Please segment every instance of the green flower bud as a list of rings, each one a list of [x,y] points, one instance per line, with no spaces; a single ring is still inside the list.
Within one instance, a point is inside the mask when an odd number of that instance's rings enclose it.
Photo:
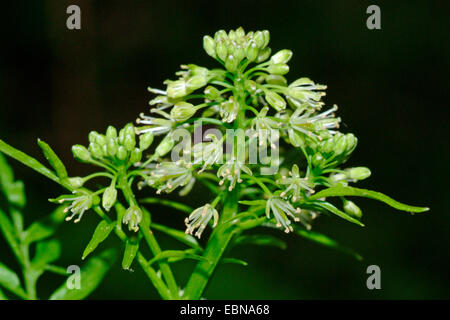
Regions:
[[[143,151],[149,148],[150,145],[152,144],[154,137],[153,133],[149,132],[142,134],[139,138],[139,147],[141,151]]]
[[[263,33],[260,31],[255,32],[255,33],[253,38],[256,43],[258,47],[262,49],[264,46],[265,41]]]
[[[72,152],[75,158],[79,158],[78,159],[83,161],[87,161],[91,160],[91,156],[90,153],[87,148],[81,145],[74,145],[72,148]]]
[[[312,163],[314,167],[320,167],[321,164],[324,159],[322,155],[319,153],[315,154],[312,158]]]
[[[236,36],[237,39],[241,38],[245,36],[245,32],[243,28],[242,27],[238,27],[240,28],[237,28],[235,32]]]
[[[97,134],[95,137],[95,141],[97,145],[98,144],[102,149],[105,146],[107,141],[105,136],[101,134]]]
[[[188,79],[186,83],[186,87],[188,91],[193,91],[198,89],[206,85],[207,83],[207,79],[205,76],[197,75]]]
[[[257,85],[255,81],[247,79],[244,84],[245,89],[250,92],[250,93],[255,94],[257,89]]]
[[[117,154],[117,158],[122,161],[126,160],[128,155],[128,153],[124,146],[119,146]]]
[[[96,142],[97,135],[99,135],[98,132],[94,131],[91,131],[88,136],[89,138],[89,142],[91,143]]]
[[[107,151],[108,155],[112,157],[116,155],[118,147],[117,143],[115,138],[109,138],[107,144]]]
[[[251,62],[255,61],[258,58],[259,50],[258,46],[256,42],[252,40],[249,44],[246,51],[246,56],[249,61]]]
[[[139,224],[142,220],[142,212],[138,206],[132,205],[127,210],[124,215],[123,219],[123,223],[128,225],[130,231],[134,231],[135,232],[139,231]]]
[[[267,101],[272,107],[278,111],[279,111],[286,108],[286,103],[284,99],[278,94],[275,92],[270,90],[266,90],[265,93],[265,97]]]
[[[107,211],[109,211],[115,203],[117,199],[117,189],[112,185],[111,185],[104,191],[102,199],[102,204],[103,208]]]
[[[260,63],[268,59],[271,53],[271,49],[268,47],[261,50],[260,49],[259,53],[258,57],[256,61],[258,63]]]
[[[132,152],[131,150],[129,162],[131,163],[135,163],[139,162],[142,158],[142,152],[139,148],[135,148]]]
[[[344,200],[344,211],[349,215],[359,220],[362,216],[362,212],[360,208],[353,202],[352,201]]]
[[[213,39],[209,36],[204,36],[203,39],[203,47],[207,54],[212,57],[215,58],[216,58],[215,47],[215,43]]]
[[[371,172],[369,168],[365,167],[354,167],[356,168],[352,168],[346,169],[347,173],[347,175],[350,179],[357,180],[363,180],[367,178],[371,175]]]
[[[354,150],[357,144],[357,138],[352,134],[350,133],[345,135],[345,138],[347,142],[347,146],[346,153],[348,153]]]
[[[92,141],[89,145],[89,150],[90,152],[95,158],[100,159],[103,157],[103,152],[101,147],[97,144],[93,142]]]
[[[155,154],[159,157],[161,157],[167,154],[173,147],[175,143],[175,142],[171,136],[169,135],[165,137],[157,147],[155,150]]]
[[[223,61],[225,61],[228,55],[228,49],[226,45],[225,41],[222,40],[218,42],[216,46],[216,52],[218,57]]]
[[[339,137],[335,143],[334,149],[334,153],[338,155],[343,154],[347,148],[347,141],[343,135]]]
[[[293,52],[290,50],[284,49],[274,54],[271,58],[271,63],[276,64],[285,64],[292,58]]]
[[[132,151],[136,145],[135,135],[126,134],[125,136],[124,143],[125,149],[128,151]]]
[[[344,186],[347,186],[347,175],[343,173],[338,173],[330,175],[329,180],[330,184],[333,186],[340,184]]]
[[[233,72],[235,71],[237,67],[239,62],[236,57],[231,54],[229,54],[225,62],[225,67],[228,71]]]
[[[75,190],[83,186],[84,182],[84,179],[80,177],[71,177],[70,179],[69,177],[69,182]]]
[[[283,75],[289,72],[289,67],[287,64],[281,63],[277,63],[279,64],[272,64],[267,67],[267,71],[271,74],[279,75]]]
[[[241,45],[237,45],[234,49],[233,51],[233,55],[234,55],[238,62],[242,61],[242,59],[244,59],[246,55],[246,50]]]
[[[115,127],[111,126],[110,125],[107,129],[106,133],[106,137],[109,138],[116,138],[117,136],[117,131]]]
[[[197,110],[194,105],[191,104],[183,101],[176,103],[175,105],[172,109],[170,114],[172,118],[176,121],[185,121],[193,116]]]
[[[181,79],[180,80],[172,81],[169,82],[167,88],[167,95],[172,98],[179,98],[184,96],[188,94],[185,80]]]
[[[270,39],[270,32],[267,30],[263,30],[262,34],[263,32],[264,42],[263,47],[267,47],[268,43],[269,45]]]
[[[122,128],[119,132],[118,140],[119,144],[123,145],[125,136],[125,130],[123,129]]]
[[[267,75],[265,78],[266,83],[271,84],[282,86],[287,86],[287,82],[286,78],[280,75]]]
[[[211,100],[215,100],[219,97],[220,93],[218,89],[212,86],[207,86],[204,91],[205,97],[206,99]]]

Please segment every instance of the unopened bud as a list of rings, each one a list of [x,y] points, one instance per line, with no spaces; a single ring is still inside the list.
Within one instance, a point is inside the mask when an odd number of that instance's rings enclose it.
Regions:
[[[352,201],[344,200],[344,211],[351,216],[357,219],[360,219],[362,216],[362,212],[360,208],[353,202]]]
[[[135,163],[139,162],[142,158],[142,152],[139,148],[135,148],[132,152],[131,150],[129,162],[131,163]]]
[[[205,97],[206,99],[213,100],[217,99],[219,96],[219,90],[216,88],[212,86],[207,86],[204,91]]]
[[[155,154],[159,157],[161,157],[167,154],[173,147],[175,143],[174,139],[169,135],[165,137],[157,147],[155,150]]]
[[[212,57],[214,58],[216,57],[215,48],[215,43],[213,39],[209,36],[204,36],[203,39],[203,47],[207,54]]]
[[[267,67],[267,71],[271,74],[279,75],[283,75],[289,72],[289,67],[287,64],[281,63],[277,63],[279,64],[272,64]]]
[[[117,189],[112,185],[111,185],[104,191],[102,199],[102,204],[103,208],[107,211],[109,211],[115,203],[117,198]]]
[[[266,90],[265,93],[265,97],[267,101],[272,107],[278,111],[279,111],[286,108],[286,103],[284,99],[278,94],[277,93],[270,90]]]
[[[197,110],[192,104],[182,101],[175,104],[175,105],[172,109],[170,114],[172,118],[176,121],[185,121],[193,116]]]
[[[275,54],[271,57],[271,63],[276,64],[280,64],[278,63],[286,64],[292,57],[293,53],[291,50],[283,49],[285,50],[281,50]]]
[[[84,179],[80,177],[72,177],[68,179],[73,188],[77,189],[83,186],[84,182]]]
[[[371,175],[371,172],[369,168],[365,167],[356,167],[354,168],[350,168],[346,170],[349,178],[355,180],[363,180],[367,178]]]
[[[149,132],[146,133],[139,136],[139,146],[140,150],[144,151],[144,150],[148,149],[151,144],[152,144],[154,137],[153,133]]]
[[[87,148],[81,145],[74,145],[72,148],[72,150],[74,157],[80,159],[78,160],[87,161],[91,160],[91,156],[90,153]]]

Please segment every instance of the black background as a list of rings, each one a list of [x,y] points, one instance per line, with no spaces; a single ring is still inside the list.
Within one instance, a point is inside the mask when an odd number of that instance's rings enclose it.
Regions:
[[[151,96],[146,90],[147,86],[162,87],[162,81],[171,78],[181,63],[193,63],[211,67],[216,65],[202,50],[202,36],[220,30],[242,26],[247,30],[269,29],[271,33],[271,46],[274,51],[285,48],[294,50],[288,81],[304,76],[328,85],[326,103],[339,105],[344,132],[353,132],[359,139],[359,145],[349,164],[369,166],[373,176],[358,186],[381,191],[405,203],[432,207],[428,213],[411,216],[370,200],[357,201],[364,213],[365,229],[332,217],[322,217],[314,228],[357,250],[365,259],[361,262],[293,236],[283,236],[288,242],[288,250],[245,247],[235,250],[233,256],[246,259],[250,266],[225,265],[220,267],[205,295],[208,299],[348,299],[424,299],[449,298],[449,196],[448,73],[449,69],[448,6],[446,1],[216,1],[19,1],[2,12],[2,29],[0,79],[0,138],[31,155],[43,159],[35,142],[38,137],[48,142],[67,164],[73,176],[86,173],[86,166],[72,160],[70,146],[77,143],[86,144],[89,130],[104,131],[109,124],[120,126],[135,119],[140,112],[147,111]],[[124,272],[118,263],[91,298],[121,299],[156,298],[156,293],[140,271]],[[27,222],[44,215],[54,208],[46,199],[60,194],[63,190],[21,165],[13,163],[17,177],[26,181],[28,197]],[[97,218],[90,213],[77,225],[65,223],[59,233],[63,246],[62,265],[79,264],[81,253],[96,225]],[[66,7],[71,4],[80,5],[82,13],[82,30],[71,31],[66,28]],[[365,286],[367,265],[380,265],[382,274],[382,290],[369,291]],[[154,219],[183,229],[183,215],[152,207]],[[368,30],[366,9],[372,3],[381,7],[382,30]],[[39,296],[46,297],[62,280],[56,276],[44,276],[39,283]],[[184,281],[194,265],[188,263],[175,266]],[[0,251],[0,260],[13,266],[12,257],[2,244]],[[201,191],[185,200],[194,206],[204,202]],[[174,247],[169,239],[162,239],[162,246]],[[112,238],[106,245],[120,245]]]

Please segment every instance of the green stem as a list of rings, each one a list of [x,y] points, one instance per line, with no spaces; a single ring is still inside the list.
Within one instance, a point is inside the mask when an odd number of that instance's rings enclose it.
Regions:
[[[182,298],[189,300],[193,299],[196,300],[200,299],[206,286],[228,245],[233,235],[230,229],[227,229],[225,224],[219,223],[211,235],[203,255],[207,259],[198,262],[186,286],[184,294]],[[239,186],[237,186],[232,192],[228,193],[224,202],[225,204],[221,216],[221,221],[227,221],[237,214],[238,208],[239,190]]]
[[[178,287],[175,280],[174,276],[167,262],[161,261],[159,264],[162,273],[166,281],[171,294],[171,299],[177,299],[178,295]],[[138,204],[128,182],[126,178],[126,172],[120,175],[118,182],[118,187],[122,190],[127,201],[130,205],[134,205],[138,206]],[[161,250],[157,241],[149,227],[150,226],[141,226],[140,230],[142,233],[150,249],[155,256],[161,252]]]

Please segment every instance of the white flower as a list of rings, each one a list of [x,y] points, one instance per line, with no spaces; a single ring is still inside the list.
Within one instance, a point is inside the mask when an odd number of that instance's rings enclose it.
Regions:
[[[199,239],[202,233],[211,219],[212,218],[214,219],[213,228],[217,225],[219,217],[217,210],[209,204],[205,205],[196,209],[190,214],[188,218],[185,219],[185,223],[187,228],[185,233],[192,235],[195,229],[198,229],[195,234]]]

